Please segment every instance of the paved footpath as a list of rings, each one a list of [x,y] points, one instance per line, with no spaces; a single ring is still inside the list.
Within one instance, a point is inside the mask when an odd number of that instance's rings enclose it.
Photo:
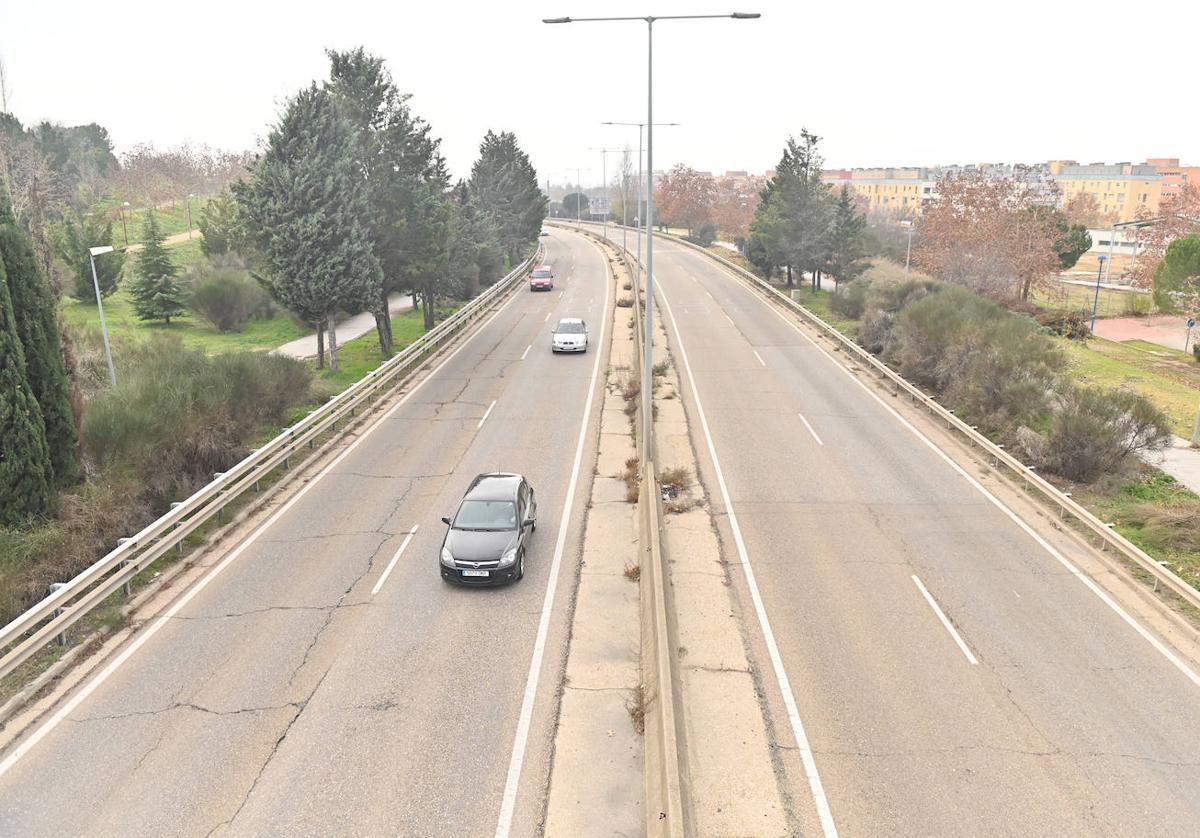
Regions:
[[[339,346],[374,329],[375,325],[374,315],[370,312],[364,312],[348,318],[337,323],[337,334]],[[313,333],[285,344],[273,350],[274,353],[301,359],[314,358],[317,354],[317,333]],[[393,315],[413,307],[412,295],[393,295],[389,300],[389,313]]]
[[[1143,340],[1185,352],[1185,342],[1188,334],[1186,319],[1177,315],[1155,315],[1140,317],[1120,317],[1100,319],[1096,322],[1095,334],[1100,337],[1116,341]],[[1200,331],[1193,330],[1192,338],[1200,337]],[[1191,348],[1190,341],[1187,348]]]

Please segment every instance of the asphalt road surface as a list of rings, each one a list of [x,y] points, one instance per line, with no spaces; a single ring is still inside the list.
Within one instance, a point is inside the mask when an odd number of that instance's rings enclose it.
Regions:
[[[487,836],[504,833],[510,810],[512,836],[534,834],[544,805],[557,687],[564,666],[567,604],[575,588],[584,501],[576,490],[570,517],[563,518],[577,453],[594,450],[598,401],[585,418],[603,345],[581,355],[552,356],[549,331],[559,316],[584,316],[597,343],[610,299],[604,259],[594,245],[573,233],[556,232],[545,241],[559,281],[551,294],[519,290],[503,309],[152,636],[0,778],[0,833],[6,836],[404,835]],[[492,469],[525,473],[536,490],[539,509],[523,580],[504,589],[453,588],[439,578],[437,552],[443,532],[440,516],[451,514],[472,476]],[[556,592],[548,598],[557,545],[561,545]],[[510,773],[515,749],[524,770]],[[386,567],[416,529],[389,573]]]
[[[750,563],[760,601],[738,567],[732,575],[767,695],[789,788],[806,834],[854,836],[1176,836],[1200,834],[1200,686],[1188,664],[1176,665],[1102,598],[760,298],[701,254],[659,239],[655,249],[655,274],[691,423],[727,559]],[[794,697],[794,714],[786,704],[784,684]],[[697,392],[708,428],[698,421]],[[710,455],[709,433],[721,478]]]

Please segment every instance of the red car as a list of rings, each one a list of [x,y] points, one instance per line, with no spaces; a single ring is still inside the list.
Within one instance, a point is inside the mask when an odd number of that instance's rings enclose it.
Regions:
[[[534,268],[530,275],[530,291],[536,291],[543,290],[548,291],[552,290],[554,285],[553,281],[554,273],[552,269],[546,265],[541,265]]]

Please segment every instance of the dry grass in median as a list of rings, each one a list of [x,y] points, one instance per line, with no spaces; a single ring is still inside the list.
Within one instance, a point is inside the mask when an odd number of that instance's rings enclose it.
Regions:
[[[645,718],[648,708],[648,700],[643,685],[639,685],[632,690],[627,706],[634,729],[639,736],[645,734]]]
[[[625,470],[622,477],[626,486],[626,500],[630,503],[635,503],[638,501],[640,492],[640,481],[639,477],[640,467],[640,462],[637,457],[633,457],[626,460],[625,465]]]

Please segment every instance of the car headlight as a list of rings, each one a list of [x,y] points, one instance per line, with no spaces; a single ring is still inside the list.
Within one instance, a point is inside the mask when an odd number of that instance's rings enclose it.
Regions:
[[[443,546],[441,553],[441,563],[449,567],[454,567],[454,557],[447,547]]]
[[[517,550],[515,546],[505,551],[501,557],[499,563],[499,567],[508,567],[515,563]]]

